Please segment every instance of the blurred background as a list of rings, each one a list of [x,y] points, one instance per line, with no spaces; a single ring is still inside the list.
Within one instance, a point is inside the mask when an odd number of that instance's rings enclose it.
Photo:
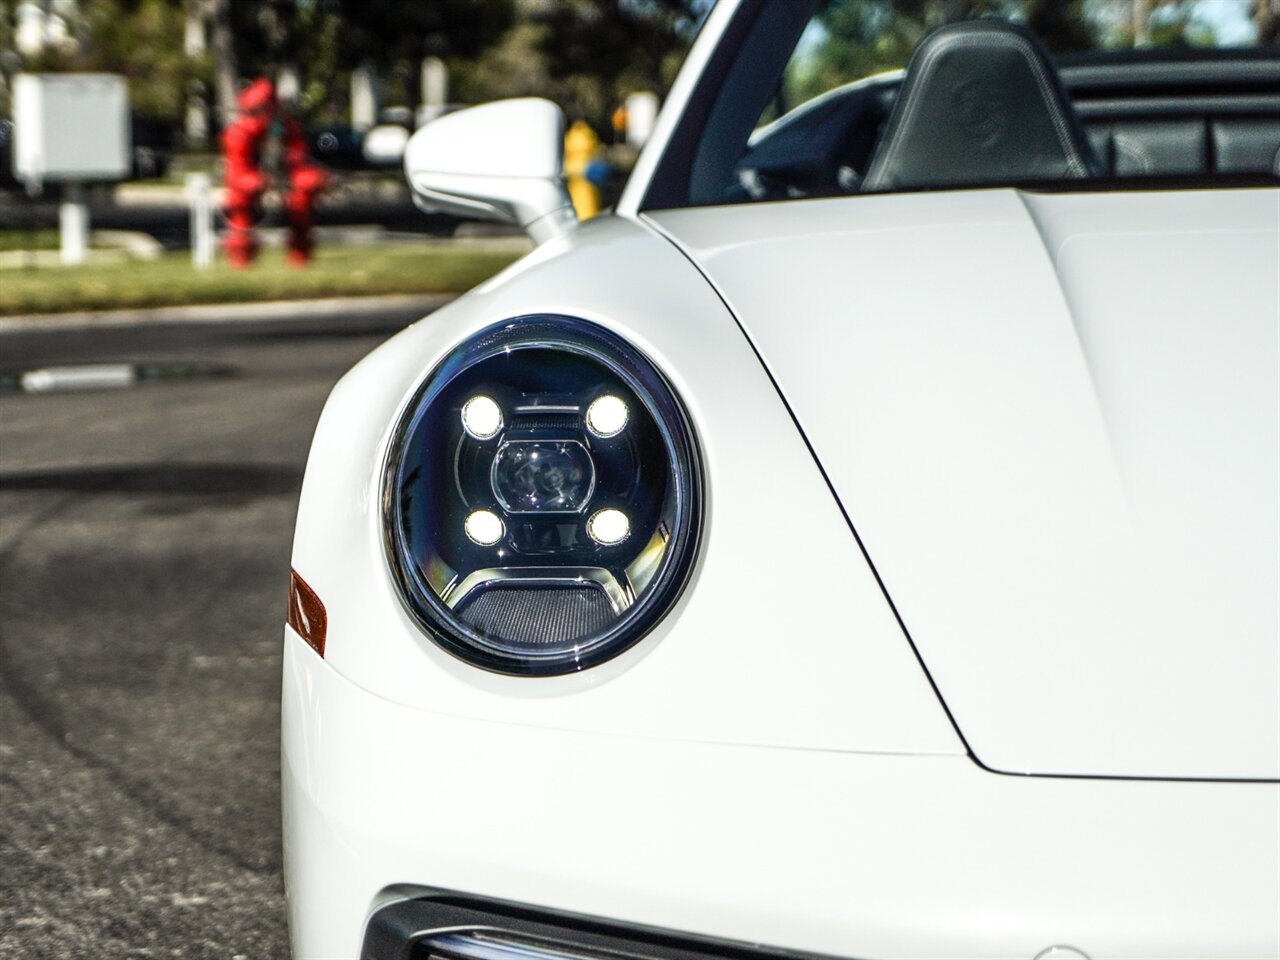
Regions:
[[[399,168],[411,132],[463,106],[516,95],[548,96],[567,114],[565,171],[580,215],[590,216],[614,202],[712,0],[0,0],[0,957],[115,956],[274,957],[287,955],[279,832],[278,693],[293,517],[312,430],[331,385],[368,350],[524,254],[530,242],[513,229],[417,211]],[[1023,16],[1055,50],[1277,42],[1280,0],[869,0],[831,5],[806,35],[781,113],[841,77],[900,67],[930,25],[993,11]],[[54,164],[54,147],[75,154],[67,167]]]
[[[347,0],[0,0],[0,277],[0,315],[341,294],[453,292],[487,275],[523,248],[514,232],[415,211],[399,169],[404,146],[413,130],[463,106],[514,96],[544,96],[559,103],[571,124],[566,160],[580,214],[607,208],[615,200],[684,56],[714,0]],[[788,97],[799,102],[844,78],[902,66],[922,34],[937,23],[988,13],[1022,16],[1055,52],[1171,45],[1275,44],[1280,25],[1277,0],[868,0],[860,4],[830,4],[803,42],[802,75],[788,77]],[[126,167],[117,174],[41,185],[18,169],[15,88],[21,74],[87,74],[113,74],[126,86],[128,132]],[[192,210],[203,202],[217,246],[225,247],[236,212],[228,207],[226,133],[243,114],[245,87],[259,77],[271,82],[278,107],[261,153],[267,185],[243,212],[268,254],[251,275],[234,276],[206,257],[200,274],[184,268],[200,235]],[[306,201],[314,263],[308,272],[280,269],[290,245],[289,150],[303,150],[323,177]],[[86,227],[83,257],[69,256],[59,230],[62,203],[78,200]],[[464,250],[427,241],[453,237],[473,242]],[[41,271],[71,259],[78,271]],[[777,98],[779,113],[795,106]]]
[[[557,100],[570,121],[567,156],[584,214],[613,202],[710,0],[422,0],[0,0],[0,823],[0,957],[281,957],[287,955],[280,845],[278,715],[281,647],[294,513],[311,434],[326,394],[343,372],[378,343],[521,256],[531,245],[518,230],[419,212],[404,182],[400,158],[411,131],[465,105],[530,93]]]
[[[264,296],[435,291],[492,272],[495,260],[447,264],[472,271],[446,285],[410,268],[403,245],[432,238],[513,236],[511,231],[459,224],[453,217],[423,215],[413,207],[399,167],[411,131],[462,106],[513,96],[536,95],[556,100],[576,124],[573,147],[599,208],[614,201],[710,0],[648,0],[618,3],[595,0],[440,0],[410,4],[376,0],[0,0],[0,270],[10,268],[0,289],[0,314],[249,299]],[[260,277],[190,276],[172,255],[193,246],[192,195],[208,177],[213,231],[227,229],[225,133],[243,113],[244,87],[258,77],[272,82],[278,102],[277,127],[287,119],[325,180],[313,203],[317,268],[303,275],[271,270],[279,258],[265,257]],[[89,178],[81,185],[89,228],[84,273],[41,277],[37,269],[60,261],[59,210],[69,187],[51,180],[40,189],[19,169],[16,82],[18,75],[106,73],[122,77],[127,89],[129,136],[127,169],[119,176]],[[279,132],[266,136],[261,167],[277,182],[254,199],[253,224],[267,251],[287,245],[288,199]],[[126,281],[118,270],[91,270],[125,261],[136,267]],[[478,250],[512,252],[511,242],[479,245]],[[366,247],[354,267],[348,247]]]

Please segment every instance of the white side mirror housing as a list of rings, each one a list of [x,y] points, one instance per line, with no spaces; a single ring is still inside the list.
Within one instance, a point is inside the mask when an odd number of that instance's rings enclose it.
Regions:
[[[539,244],[572,229],[578,221],[561,175],[564,117],[556,105],[544,99],[522,98],[494,102],[439,117],[412,135],[405,152],[405,172],[417,204],[425,209],[518,224]]]

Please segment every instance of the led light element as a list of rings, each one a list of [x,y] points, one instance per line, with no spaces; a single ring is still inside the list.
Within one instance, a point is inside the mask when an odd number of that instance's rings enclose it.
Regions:
[[[501,408],[491,397],[481,394],[469,398],[462,408],[461,415],[464,428],[469,435],[478,440],[487,440],[496,435],[503,428],[503,418]]]
[[[587,523],[587,532],[591,539],[602,545],[610,546],[620,543],[630,535],[630,523],[627,515],[620,510],[612,508],[607,508],[598,511],[590,517]]]
[[[609,438],[618,435],[626,427],[629,415],[626,403],[617,396],[606,394],[593,401],[586,411],[585,421],[588,428],[596,437]]]
[[[467,535],[474,543],[484,546],[490,546],[498,542],[503,536],[505,532],[505,527],[502,520],[493,512],[486,510],[476,510],[467,516],[465,523],[465,531]]]

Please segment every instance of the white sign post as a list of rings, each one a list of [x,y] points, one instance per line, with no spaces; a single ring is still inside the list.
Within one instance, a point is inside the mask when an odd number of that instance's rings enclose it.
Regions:
[[[659,101],[656,94],[646,91],[633,93],[626,97],[625,106],[627,121],[626,140],[629,146],[638,148],[643,147],[651,135],[656,122],[659,109]]]
[[[190,206],[190,235],[193,266],[197,269],[207,269],[212,265],[214,257],[213,205],[211,194],[211,177],[206,173],[191,173],[186,176],[186,191]]]
[[[444,61],[438,57],[431,56],[423,59],[420,68],[421,100],[417,116],[413,118],[415,129],[420,127],[444,114],[448,100],[448,72]]]
[[[369,64],[363,64],[352,70],[350,82],[351,125],[356,131],[364,132],[376,125],[378,120],[378,104],[376,78],[373,66]]]
[[[87,182],[123,180],[130,172],[131,134],[127,87],[123,77],[109,74],[18,74],[13,80],[14,166],[16,176],[26,183],[29,194],[39,194],[48,181],[64,184],[64,201],[60,210],[61,251],[63,263],[82,264],[88,251],[89,216],[84,186]]]
[[[60,256],[63,263],[70,265],[82,264],[86,259],[89,246],[89,213],[84,184],[75,180],[65,184],[63,199],[59,209],[60,241]]]

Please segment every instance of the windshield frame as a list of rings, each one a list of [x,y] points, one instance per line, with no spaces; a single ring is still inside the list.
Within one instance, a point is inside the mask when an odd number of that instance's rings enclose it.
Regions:
[[[736,162],[802,31],[820,0],[788,0],[782,4],[759,0],[721,0],[716,11],[733,2],[732,9],[704,63],[699,63],[685,102],[679,107],[679,117],[662,147],[662,151],[638,199],[637,211],[703,206],[690,201],[690,180],[698,161],[710,159],[700,153],[705,149],[714,150],[718,159],[730,157],[729,164]],[[725,115],[736,128],[746,127],[740,138],[707,136],[707,130]],[[726,98],[741,87],[767,90],[763,95],[749,98],[756,108]],[[749,72],[759,73],[765,66],[773,67],[774,79],[767,85],[743,82]],[[781,42],[761,26],[782,29],[791,40]],[[760,51],[769,62],[761,63],[750,56]],[[769,23],[758,23],[763,16]]]

